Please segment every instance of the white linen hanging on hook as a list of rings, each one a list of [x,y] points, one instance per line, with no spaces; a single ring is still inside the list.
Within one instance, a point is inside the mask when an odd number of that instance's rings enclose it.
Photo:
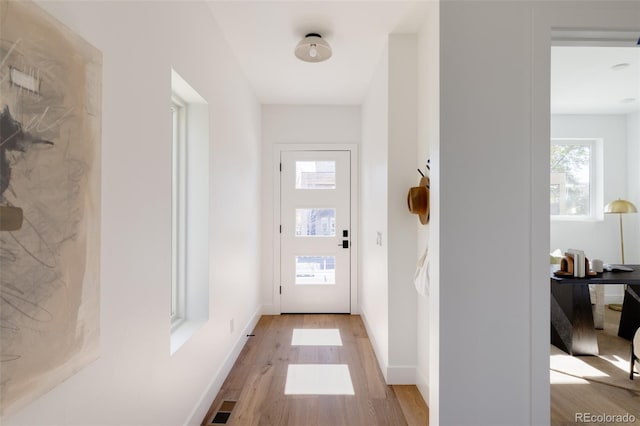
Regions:
[[[430,260],[428,254],[428,243],[423,254],[418,260],[416,269],[414,277],[414,283],[417,291],[419,295],[425,296],[428,294],[429,288],[429,266]]]

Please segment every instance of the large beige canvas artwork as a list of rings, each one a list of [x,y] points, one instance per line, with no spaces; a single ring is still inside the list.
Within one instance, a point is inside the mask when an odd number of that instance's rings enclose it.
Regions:
[[[30,1],[0,1],[0,415],[8,415],[56,386],[99,356],[100,171],[101,99],[101,53]]]

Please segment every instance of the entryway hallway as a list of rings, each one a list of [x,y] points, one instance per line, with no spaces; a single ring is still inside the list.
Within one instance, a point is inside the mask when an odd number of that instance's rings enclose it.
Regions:
[[[277,316],[263,316],[260,320],[225,381],[202,425],[223,424],[225,416],[227,425],[294,425],[298,426],[327,425],[428,425],[428,409],[415,386],[386,386],[360,316],[331,314],[289,314]]]

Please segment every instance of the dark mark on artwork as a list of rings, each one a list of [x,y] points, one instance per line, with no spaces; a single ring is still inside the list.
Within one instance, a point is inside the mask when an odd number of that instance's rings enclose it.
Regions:
[[[35,137],[28,131],[24,131],[21,124],[11,116],[8,105],[5,105],[0,115],[0,203],[4,202],[4,193],[9,186],[11,177],[11,164],[7,155],[8,151],[26,152],[31,147],[35,145],[53,145],[53,142]]]

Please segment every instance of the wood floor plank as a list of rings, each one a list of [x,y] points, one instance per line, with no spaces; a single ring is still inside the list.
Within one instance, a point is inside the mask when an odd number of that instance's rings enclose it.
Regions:
[[[412,385],[393,385],[392,388],[397,398],[409,426],[428,425],[428,408],[416,386]]]
[[[256,425],[279,426],[293,425],[298,426],[340,425],[357,426],[418,424],[414,419],[425,419],[418,414],[404,414],[403,405],[413,410],[419,404],[411,402],[410,391],[403,389],[397,392],[385,383],[360,316],[324,314],[313,315],[291,314],[261,318],[256,328],[229,374],[202,424],[207,426],[225,399],[237,401],[227,424],[245,426]],[[293,364],[347,365],[354,394],[334,395],[330,394],[298,395],[284,394],[289,368]],[[321,345],[293,346],[291,341],[294,329],[338,329],[343,345],[327,346]],[[398,401],[397,393],[409,400],[405,404]]]
[[[384,399],[387,397],[386,388],[382,374],[379,370],[375,354],[368,338],[357,338],[356,342],[360,356],[360,360],[362,364],[366,379],[368,393],[372,399]]]
[[[282,425],[314,425],[318,423],[319,399],[317,396],[303,395],[305,396],[292,396],[287,398],[287,410],[282,419],[283,420]]]
[[[387,398],[382,399],[380,398],[376,398],[371,400],[375,410],[376,420],[375,424],[382,425],[392,425],[396,426],[407,425],[406,419],[404,415],[397,399],[390,386],[388,386],[386,390]]]
[[[273,379],[274,369],[272,365],[267,365],[253,371],[248,380],[239,397],[228,423],[229,425],[248,426],[259,425],[262,413],[261,409],[264,399],[269,395],[268,390],[270,387]]]

